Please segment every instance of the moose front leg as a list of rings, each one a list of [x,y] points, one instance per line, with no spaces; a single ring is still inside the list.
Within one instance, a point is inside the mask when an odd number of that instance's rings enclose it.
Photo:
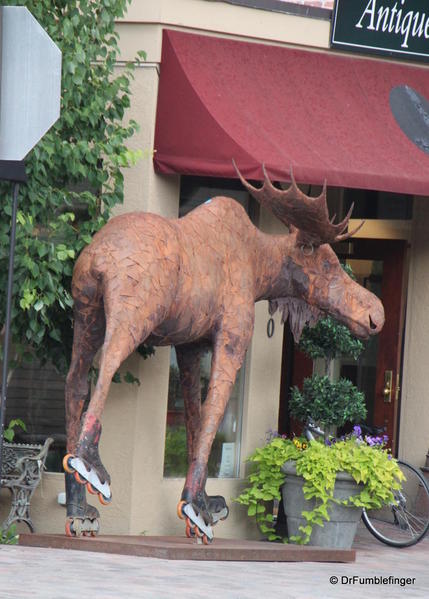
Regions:
[[[180,376],[180,380],[184,402],[187,447],[188,467],[192,464],[196,451],[196,445],[201,429],[201,376],[200,367],[201,357],[205,350],[201,345],[176,346],[176,353]],[[209,496],[204,493],[204,500],[208,513],[212,515],[212,520],[215,522],[223,520],[228,516],[229,510],[224,497],[219,495],[213,496]],[[191,535],[191,527],[189,526],[188,531]],[[178,513],[181,517],[181,506]]]
[[[214,522],[209,499],[205,491],[208,469],[208,459],[215,436],[224,414],[238,371],[242,364],[253,326],[246,329],[246,335],[240,336],[223,331],[219,333],[214,345],[210,381],[207,397],[201,409],[201,425],[195,441],[195,446],[178,509],[180,515],[187,517],[187,534],[194,532],[202,534],[204,542],[209,542],[213,537],[211,526]]]

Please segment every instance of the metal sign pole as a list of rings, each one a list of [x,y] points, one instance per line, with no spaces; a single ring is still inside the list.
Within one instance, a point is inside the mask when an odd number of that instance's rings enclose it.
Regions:
[[[10,244],[7,294],[6,315],[4,336],[3,353],[2,382],[1,392],[0,419],[0,482],[1,480],[3,446],[3,435],[5,418],[8,375],[9,356],[10,334],[12,299],[13,285],[14,261],[16,230],[16,223],[18,200],[19,183],[14,181],[13,190],[12,216]]]

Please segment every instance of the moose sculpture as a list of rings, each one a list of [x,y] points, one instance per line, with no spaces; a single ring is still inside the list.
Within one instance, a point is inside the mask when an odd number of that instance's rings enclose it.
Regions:
[[[240,180],[251,195],[289,227],[289,234],[273,236],[265,234],[254,226],[239,203],[227,197],[215,197],[180,219],[167,219],[151,213],[128,213],[111,219],[94,237],[92,243],[83,250],[75,266],[72,285],[75,312],[73,350],[66,388],[67,454],[63,462],[66,473],[67,514],[66,531],[67,535],[96,534],[98,527],[98,511],[86,502],[85,486],[104,503],[111,501],[110,477],[100,459],[98,448],[101,431],[101,418],[112,377],[124,360],[144,341],[156,346],[175,345],[184,397],[189,468],[178,508],[179,516],[186,519],[186,534],[202,536],[207,544],[213,537],[212,525],[227,516],[228,509],[223,497],[206,495],[207,463],[213,440],[223,417],[237,373],[243,362],[253,331],[255,301],[268,300],[271,313],[280,308],[284,321],[288,316],[297,341],[306,322],[314,323],[323,315],[329,314],[347,325],[358,338],[366,338],[379,332],[384,324],[384,311],[380,300],[349,277],[342,268],[330,244],[350,237],[355,231],[346,233],[351,213],[337,225],[329,218],[326,199],[326,181],[320,197],[308,197],[298,187],[291,172],[291,186],[284,191],[272,185],[264,168],[264,184],[259,190],[248,183],[236,169]],[[200,355],[209,345],[213,351],[210,381],[206,401],[201,405],[199,370]],[[98,380],[81,424],[82,411],[88,391],[88,373],[95,354],[102,347]]]

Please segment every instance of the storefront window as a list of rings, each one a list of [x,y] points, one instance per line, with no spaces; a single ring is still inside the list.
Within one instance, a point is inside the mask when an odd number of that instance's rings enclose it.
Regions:
[[[238,373],[225,414],[214,441],[208,465],[208,476],[225,478],[238,476],[240,457],[241,429],[244,389],[244,375],[245,365]],[[171,354],[165,453],[164,466],[164,477],[181,477],[186,475],[188,465],[187,458],[184,407],[175,349],[172,347]],[[182,177],[179,216],[183,216],[208,199],[217,196],[233,197],[243,206],[252,219],[256,207],[238,180],[220,180],[201,177]],[[201,359],[200,372],[202,402],[206,399],[210,376],[212,352],[208,351]]]
[[[245,367],[243,366],[238,373],[224,417],[215,438],[208,464],[208,477],[223,478],[238,477],[239,463],[244,382],[244,373]],[[184,411],[184,405],[175,350],[172,347],[171,354],[166,439],[164,466],[164,477],[180,477],[185,476],[188,468]],[[212,352],[208,351],[201,359],[200,374],[202,403],[205,400],[209,384]]]
[[[65,409],[64,402],[65,376],[58,373],[52,364],[42,365],[36,360],[28,364],[24,364],[14,369],[8,385],[6,423],[13,419],[18,418],[22,420],[27,428],[25,432],[16,427],[14,442],[43,444],[47,437],[54,437],[54,443],[50,448],[46,464],[47,471],[62,472],[62,458],[65,453],[66,438],[65,431]]]

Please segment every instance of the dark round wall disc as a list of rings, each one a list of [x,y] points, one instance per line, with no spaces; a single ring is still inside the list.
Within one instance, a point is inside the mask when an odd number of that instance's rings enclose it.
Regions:
[[[401,129],[410,140],[418,147],[429,155],[429,101],[412,88],[406,85],[401,85],[392,89],[390,93],[390,107],[396,121]]]

